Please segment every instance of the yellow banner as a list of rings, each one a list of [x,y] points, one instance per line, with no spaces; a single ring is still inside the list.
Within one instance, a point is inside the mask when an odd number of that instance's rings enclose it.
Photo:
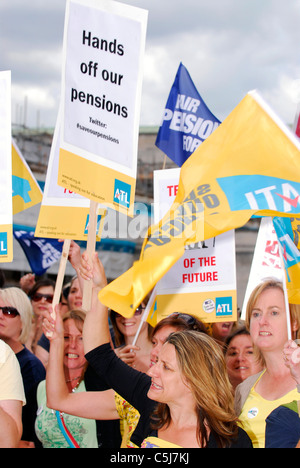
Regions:
[[[266,216],[292,216],[300,213],[299,199],[300,195],[300,143],[296,138],[279,120],[255,92],[250,92],[240,103],[228,117],[192,155],[181,168],[179,185],[176,198],[170,210],[156,226],[150,229],[139,259],[130,270],[103,289],[99,295],[100,301],[125,316],[130,316],[146,295],[156,283],[181,256],[186,245],[214,237],[224,232],[243,226],[253,215]]]
[[[21,153],[15,142],[12,140],[12,179],[13,201],[13,213],[14,215],[31,207],[41,202],[43,197],[41,189]]]
[[[136,179],[117,172],[114,170],[87,160],[77,155],[60,148],[58,180],[58,184],[86,198],[94,201],[100,204],[110,207],[127,215],[133,217]],[[72,166],[72,178],[68,175]]]
[[[35,233],[35,237],[41,237],[57,239],[65,239],[78,240],[82,241],[87,240],[88,234],[89,208],[68,207],[53,206],[43,205],[40,211]],[[106,213],[106,209],[98,209],[97,229],[96,240],[100,241],[103,228]]]

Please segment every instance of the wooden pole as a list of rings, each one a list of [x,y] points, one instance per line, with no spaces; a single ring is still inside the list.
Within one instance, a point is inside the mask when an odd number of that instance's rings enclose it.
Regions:
[[[54,295],[52,303],[52,311],[51,315],[55,320],[56,316],[56,312],[55,310],[56,306],[60,303],[60,301],[62,290],[63,283],[65,275],[66,266],[68,259],[71,241],[70,239],[65,239],[63,245],[62,253],[57,277],[55,286]],[[48,338],[49,337],[49,333],[47,333]]]
[[[162,169],[164,170],[166,167],[167,161],[167,157],[165,154],[164,158],[163,165]]]

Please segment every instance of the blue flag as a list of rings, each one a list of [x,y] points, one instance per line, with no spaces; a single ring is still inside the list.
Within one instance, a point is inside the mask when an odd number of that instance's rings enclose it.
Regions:
[[[187,70],[181,62],[171,89],[165,109],[162,123],[159,130],[155,144],[160,149],[172,160],[180,167],[198,147],[221,123],[210,111],[198,92]]]
[[[19,243],[23,250],[32,270],[32,272],[39,276],[43,275],[47,270],[51,266],[59,260],[62,252],[63,244],[57,240],[48,238],[38,238],[34,237],[34,230],[30,229],[25,226],[14,227],[14,236]]]

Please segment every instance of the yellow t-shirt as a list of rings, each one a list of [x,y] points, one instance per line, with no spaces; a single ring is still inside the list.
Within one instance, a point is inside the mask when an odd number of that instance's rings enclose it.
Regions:
[[[148,437],[142,442],[141,447],[142,448],[181,448],[180,446],[173,444],[157,437]]]
[[[124,448],[128,447],[129,448],[136,448],[137,446],[130,441],[130,439],[139,421],[140,415],[138,411],[117,393],[115,393],[115,400],[116,408],[118,412],[121,421],[120,423],[120,427],[122,438],[122,442],[121,447]]]
[[[14,353],[8,345],[1,340],[0,341],[0,400],[16,400],[21,401],[24,406],[26,402],[24,390],[22,377],[20,369],[19,363]]]
[[[245,430],[252,441],[254,448],[265,448],[265,439],[266,419],[273,410],[282,405],[289,403],[294,400],[298,400],[299,394],[296,389],[288,393],[281,398],[274,400],[267,400],[262,397],[255,391],[255,387],[263,374],[262,374],[252,388],[244,405],[239,418],[242,428]]]

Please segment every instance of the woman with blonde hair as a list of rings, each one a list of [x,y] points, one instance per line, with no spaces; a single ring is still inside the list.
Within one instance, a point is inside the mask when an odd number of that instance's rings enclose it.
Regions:
[[[44,366],[40,361],[25,345],[31,332],[32,318],[33,313],[31,304],[29,299],[25,293],[19,288],[13,287],[0,290],[0,338],[9,345],[14,352],[18,360],[20,366],[26,398],[28,402],[31,393],[37,384],[44,379],[46,374]],[[28,410],[28,406],[23,407],[23,433],[22,440],[29,442],[33,440],[28,436],[31,432],[29,428],[31,424],[31,416]]]
[[[276,280],[271,279],[263,282],[254,289],[248,301],[246,313],[246,324],[249,330],[254,345],[254,349],[264,368],[262,372],[250,377],[237,387],[236,394],[236,411],[255,448],[265,448],[265,420],[272,411],[279,406],[298,398],[296,384],[285,365],[283,354],[284,346],[288,339],[287,317],[283,287],[282,283]],[[298,332],[300,323],[298,308],[292,307],[291,320],[291,328],[294,338]]]
[[[31,331],[33,311],[30,300],[24,292],[20,288],[12,287],[0,290],[0,296],[1,302],[14,307],[16,309],[15,311],[11,310],[10,313],[5,314],[5,309],[3,314],[4,316],[14,318],[18,316],[19,318],[20,329],[20,333],[16,341],[20,344],[16,344],[12,340],[10,344],[12,348],[16,347],[21,349],[20,343],[26,343]],[[10,324],[13,322],[8,322],[6,323]]]

